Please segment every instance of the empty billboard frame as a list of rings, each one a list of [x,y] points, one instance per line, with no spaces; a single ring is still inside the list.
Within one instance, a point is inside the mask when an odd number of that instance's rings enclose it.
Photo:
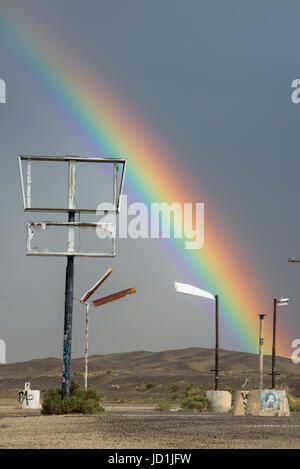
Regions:
[[[117,215],[120,210],[120,206],[121,196],[124,184],[127,160],[123,158],[96,158],[72,156],[38,156],[20,155],[18,159],[24,212],[57,213],[69,213],[68,221],[27,221],[26,255],[31,256],[67,256],[90,257],[115,257],[115,224],[104,224],[92,222],[75,221],[75,214],[95,214],[100,215],[113,214]],[[113,169],[112,187],[113,191],[113,200],[108,210],[100,210],[96,207],[82,207],[77,205],[76,166],[79,163],[89,164],[92,163],[102,165],[111,165]],[[66,207],[35,206],[32,202],[32,165],[37,162],[60,163],[68,165],[66,185],[68,196],[67,195],[68,202]],[[107,238],[111,239],[111,245],[109,250],[103,251],[83,251],[75,249],[75,230],[82,230],[87,228],[99,229],[107,233]],[[32,239],[36,230],[45,230],[51,227],[63,228],[67,229],[67,243],[66,247],[60,250],[51,250],[47,248],[38,249],[32,247]]]

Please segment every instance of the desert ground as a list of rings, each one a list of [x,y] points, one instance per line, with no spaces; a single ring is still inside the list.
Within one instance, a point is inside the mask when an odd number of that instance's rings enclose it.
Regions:
[[[24,383],[30,381],[33,390],[60,387],[61,359],[50,358],[0,365],[0,448],[35,448],[168,449],[205,449],[282,448],[300,448],[300,413],[292,412],[290,417],[233,417],[232,413],[222,414],[185,412],[180,409],[181,403],[187,397],[189,385],[200,386],[205,390],[213,388],[213,350],[197,348],[160,352],[149,352],[143,351],[128,353],[94,356],[89,358],[89,384],[99,391],[105,412],[97,415],[42,416],[39,410],[19,410],[16,404],[17,391],[24,388]],[[257,355],[221,350],[221,363],[220,388],[232,391],[239,389],[252,389],[258,387],[257,364]],[[295,396],[300,396],[300,365],[295,365],[289,359],[278,357],[277,362],[277,387],[285,389]],[[72,361],[72,376],[83,385],[83,360],[79,358]],[[265,360],[265,386],[271,386],[271,357],[267,356]],[[153,410],[161,400],[168,402],[172,408],[166,412],[158,412]]]
[[[0,416],[0,449],[6,449],[87,449],[220,449],[300,449],[300,413],[294,413],[289,417],[234,417],[229,414],[196,413],[168,412],[159,413],[140,406],[133,409],[124,409],[116,405],[113,411],[107,409],[103,414],[95,416],[74,415],[56,416],[43,416],[31,414],[19,416],[15,414],[5,415],[2,407],[2,416]]]

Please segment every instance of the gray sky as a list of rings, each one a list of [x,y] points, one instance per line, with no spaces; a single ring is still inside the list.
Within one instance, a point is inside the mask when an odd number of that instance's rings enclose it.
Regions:
[[[101,76],[110,77],[136,111],[163,140],[166,146],[176,150],[176,158],[181,158],[195,181],[199,181],[199,201],[205,202],[209,214],[209,203],[218,206],[219,223],[246,245],[247,259],[239,259],[240,275],[266,288],[265,304],[257,304],[257,314],[263,311],[271,315],[273,296],[290,296],[293,300],[279,320],[288,324],[295,337],[300,337],[299,266],[286,264],[289,256],[300,256],[298,204],[299,198],[299,141],[300,106],[291,102],[291,81],[300,77],[299,47],[300,43],[299,17],[300,6],[298,1],[164,0],[128,0],[50,1],[22,0],[12,2],[0,0],[0,6],[14,12],[25,7],[24,24],[30,20],[30,10],[51,30],[60,32],[66,52],[71,48]],[[40,357],[61,355],[62,342],[65,259],[51,258],[25,258],[25,218],[22,209],[16,158],[18,154],[86,154],[86,150],[44,95],[27,68],[0,47],[0,76],[7,84],[7,103],[0,106],[1,166],[1,206],[0,337],[7,342],[7,360],[11,362]],[[75,260],[75,296],[79,296],[109,266],[117,268],[103,290],[108,292],[137,284],[139,294],[91,313],[90,354],[137,350],[157,350],[195,346],[213,347],[213,317],[210,304],[199,307],[199,300],[175,295],[169,282],[173,280],[186,281],[179,268],[169,263],[168,256],[163,254],[158,241],[144,240],[119,240],[117,248],[117,258],[113,260]],[[81,356],[84,350],[84,308],[74,304],[73,356]],[[237,346],[227,334],[221,340],[222,347],[234,350]],[[201,182],[211,190],[203,194]],[[237,275],[228,271],[224,276]]]

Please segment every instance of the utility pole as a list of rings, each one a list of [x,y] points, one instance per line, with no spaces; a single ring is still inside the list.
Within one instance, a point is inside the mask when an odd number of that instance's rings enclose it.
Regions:
[[[263,355],[264,335],[264,319],[265,315],[260,313],[259,317],[260,321],[259,334],[259,381],[260,389],[263,389]]]
[[[218,296],[216,293],[215,298],[215,332],[216,336],[215,355],[215,390],[218,390],[219,378],[219,315],[218,300]]]
[[[272,389],[276,388],[275,387],[275,370],[276,350],[276,329],[277,309],[277,299],[274,299],[273,302],[273,335],[272,354]]]

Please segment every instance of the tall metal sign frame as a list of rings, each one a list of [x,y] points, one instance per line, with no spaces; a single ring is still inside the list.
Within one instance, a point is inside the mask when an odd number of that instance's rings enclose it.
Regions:
[[[127,160],[123,158],[87,158],[76,156],[42,156],[20,155],[18,158],[24,212],[47,212],[68,213],[68,218],[67,222],[44,221],[38,222],[27,221],[27,246],[26,255],[33,256],[66,256],[67,260],[65,284],[64,334],[63,345],[62,388],[62,395],[67,397],[70,393],[72,330],[73,302],[74,270],[74,259],[76,256],[85,257],[115,257],[115,239],[113,235],[113,246],[111,251],[107,252],[83,252],[75,250],[75,228],[84,228],[88,227],[95,228],[100,223],[86,223],[75,220],[76,213],[103,214],[113,213],[117,215],[119,213],[121,196],[124,184]],[[76,163],[93,163],[106,165],[113,164],[113,204],[114,208],[111,210],[98,211],[96,207],[84,208],[76,206]],[[41,207],[32,205],[32,165],[36,162],[51,162],[68,164],[68,206],[60,208],[58,207]],[[31,241],[33,234],[33,228],[40,225],[43,229],[49,226],[62,226],[66,227],[68,231],[67,244],[67,249],[60,251],[41,250],[32,248]],[[26,184],[24,180],[24,165],[26,165]],[[110,227],[106,225],[102,229],[110,231]],[[121,167],[121,176],[119,174]]]

